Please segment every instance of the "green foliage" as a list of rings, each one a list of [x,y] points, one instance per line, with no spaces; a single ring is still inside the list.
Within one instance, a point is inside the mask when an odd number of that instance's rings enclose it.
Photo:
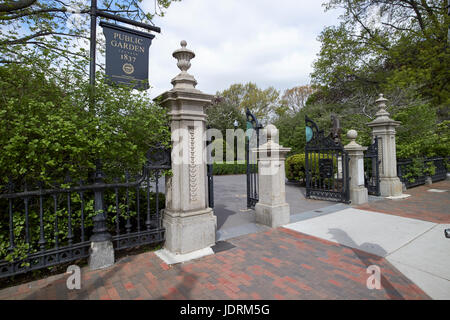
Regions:
[[[287,157],[285,167],[286,174],[286,178],[290,180],[295,180],[300,182],[305,183],[306,175],[306,159],[304,153],[300,153]],[[317,155],[310,155],[308,164],[310,168],[312,174],[311,179],[320,179],[319,170],[319,159]],[[335,157],[333,157],[333,170],[335,174],[337,171],[337,162]],[[322,157],[326,157],[326,156],[322,154]],[[324,181],[329,179],[323,179]]]
[[[278,91],[272,87],[263,90],[258,88],[256,84],[250,82],[245,84],[234,84],[222,92],[217,92],[216,96],[218,97],[216,103],[207,108],[208,125],[222,131],[233,128],[233,123],[236,119],[239,123],[239,128],[246,130],[246,125],[245,112],[248,107],[261,123],[266,124],[276,113],[276,111],[280,104]]]
[[[165,110],[145,96],[135,94],[127,88],[107,86],[100,78],[97,84],[95,107],[89,105],[89,89],[83,81],[75,78],[63,86],[55,79],[31,67],[24,67],[16,65],[0,66],[0,92],[3,106],[0,113],[0,120],[2,124],[0,128],[0,181],[3,185],[10,176],[15,180],[58,180],[71,173],[73,179],[86,178],[88,172],[93,169],[96,158],[102,158],[106,166],[105,170],[112,174],[113,167],[120,168],[128,167],[133,171],[140,169],[145,158],[145,152],[151,146],[161,142],[167,146],[169,142],[168,120]],[[77,76],[77,74],[67,70],[67,75]]]
[[[325,5],[327,10],[339,8],[344,9],[340,25],[325,28],[319,38],[322,44],[318,59],[314,62],[314,71],[311,75],[313,83],[320,88],[311,101],[329,104],[334,103],[345,105],[347,109],[353,109],[354,113],[372,116],[375,110],[367,107],[371,105],[368,97],[376,97],[376,93],[381,92],[390,97],[394,106],[407,106],[412,98],[416,101],[430,102],[435,109],[440,120],[448,119],[450,100],[450,71],[448,67],[450,60],[447,35],[450,18],[447,14],[446,2],[441,0],[423,1],[418,0],[404,1],[362,0],[329,0]],[[402,95],[405,90],[414,92],[412,97]]]
[[[403,158],[445,156],[450,155],[450,121],[447,120],[437,124],[436,121],[437,120],[436,109],[427,104],[423,104],[404,109],[397,113],[393,116],[395,120],[401,121],[402,125],[397,128],[397,158]]]
[[[286,174],[286,178],[289,180],[304,181],[305,177],[305,154],[303,153],[299,153],[301,154],[296,154],[288,157],[286,160],[285,166]]]
[[[242,174],[246,174],[247,166],[245,162],[235,162],[233,163],[214,163],[213,166],[213,175],[225,175]]]

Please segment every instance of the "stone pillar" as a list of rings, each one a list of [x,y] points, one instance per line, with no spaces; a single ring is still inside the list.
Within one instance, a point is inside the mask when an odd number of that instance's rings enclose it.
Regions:
[[[367,147],[363,147],[356,143],[357,133],[355,130],[348,130],[347,137],[352,141],[343,148],[348,152],[349,158],[349,166],[350,184],[349,188],[350,196],[350,200],[352,205],[358,205],[363,204],[368,202],[368,191],[365,187],[364,180],[364,151],[367,150]]]
[[[208,206],[207,198],[206,151],[204,138],[206,134],[205,124],[206,120],[205,107],[210,104],[213,96],[195,89],[197,82],[193,76],[187,73],[191,65],[190,60],[195,57],[195,53],[186,48],[187,43],[182,40],[180,49],[174,51],[173,55],[178,61],[177,65],[182,72],[172,80],[173,89],[164,93],[155,99],[160,101],[163,107],[169,109],[172,143],[172,150],[171,155],[173,176],[166,179],[166,207],[163,212],[163,225],[166,230],[165,248],[170,254],[181,255],[207,248],[215,244],[216,223],[216,217]]]
[[[266,129],[267,131],[267,142],[256,149],[251,150],[258,154],[258,168],[259,190],[259,202],[255,205],[256,217],[256,222],[273,228],[290,223],[290,209],[289,205],[286,201],[285,184],[285,156],[292,149],[283,147],[275,142],[278,134],[277,128],[273,125],[269,124]]]
[[[372,128],[372,132],[373,138],[378,137],[379,139],[380,160],[381,160],[379,171],[380,175],[380,188],[381,196],[388,197],[392,196],[396,197],[402,195],[402,184],[400,180],[397,176],[396,145],[395,136],[396,132],[395,128],[400,125],[400,121],[395,121],[390,118],[389,113],[385,110],[387,101],[381,93],[377,102],[379,109],[374,120],[367,125]]]

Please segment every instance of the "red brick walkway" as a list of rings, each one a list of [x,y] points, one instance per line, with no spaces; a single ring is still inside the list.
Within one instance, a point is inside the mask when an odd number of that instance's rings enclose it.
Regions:
[[[0,299],[202,299],[206,300],[223,299],[429,299],[429,297],[385,260],[367,253],[282,228],[266,232],[243,236],[228,241],[236,247],[196,260],[171,266],[166,265],[152,252],[124,258],[107,270],[89,271],[87,267],[82,269],[81,290],[67,290],[66,285],[67,274],[60,275],[0,291]],[[365,271],[369,265],[378,265],[381,269],[381,290],[369,290],[366,286],[368,275]]]
[[[424,185],[409,189],[404,193],[412,195],[411,197],[398,200],[383,200],[372,202],[357,207],[358,209],[367,210],[391,214],[410,218],[424,220],[436,223],[446,224],[450,223],[450,185],[450,181],[442,181],[429,185]],[[430,189],[440,189],[449,190],[449,191],[440,193],[426,191]]]

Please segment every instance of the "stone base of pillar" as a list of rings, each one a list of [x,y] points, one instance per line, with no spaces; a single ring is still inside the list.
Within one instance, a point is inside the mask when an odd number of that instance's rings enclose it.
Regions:
[[[393,177],[395,178],[381,178],[380,183],[380,190],[381,196],[385,197],[392,196],[398,196],[402,194],[402,184],[399,178],[397,177]]]
[[[368,202],[368,192],[367,188],[363,187],[359,187],[357,188],[351,188],[350,191],[350,200],[352,205],[358,205],[363,204]]]
[[[256,222],[270,227],[272,228],[276,228],[283,225],[290,223],[290,207],[288,203],[286,203],[274,206],[258,203],[255,205],[256,217]]]
[[[163,217],[163,225],[166,230],[165,235],[165,243],[164,248],[174,254],[184,254],[209,247],[213,246],[215,242],[217,219],[210,207],[203,210],[194,212],[175,212],[165,209]]]
[[[113,245],[111,241],[103,241],[101,242],[91,242],[90,253],[88,261],[89,266],[90,270],[103,269],[114,265],[114,250]]]

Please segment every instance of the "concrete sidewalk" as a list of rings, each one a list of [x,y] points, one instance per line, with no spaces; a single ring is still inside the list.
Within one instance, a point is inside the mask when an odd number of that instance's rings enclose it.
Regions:
[[[450,211],[448,207],[450,196],[449,190],[450,184],[447,180],[428,186],[423,186],[408,190],[412,197],[399,200],[381,200],[358,207],[373,210],[382,209],[383,213],[353,208],[339,211],[332,214],[290,224],[284,227],[292,230],[337,243],[383,257],[434,299],[450,299],[450,239],[444,238],[444,229],[450,228],[450,224],[440,224],[435,222],[447,221],[450,216]]]

